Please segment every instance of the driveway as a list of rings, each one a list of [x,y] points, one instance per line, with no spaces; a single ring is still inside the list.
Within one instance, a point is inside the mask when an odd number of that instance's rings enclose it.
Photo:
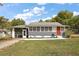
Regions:
[[[8,47],[20,41],[21,40],[14,39],[13,40],[3,41],[0,42],[0,49]]]

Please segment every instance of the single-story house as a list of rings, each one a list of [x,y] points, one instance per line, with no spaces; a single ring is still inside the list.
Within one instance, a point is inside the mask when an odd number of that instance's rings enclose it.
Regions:
[[[62,35],[64,31],[65,33],[65,25],[63,25],[57,22],[34,22],[32,23],[28,24],[30,25],[25,25],[13,26],[12,29],[12,38],[24,38],[37,37],[51,37],[55,35],[57,37],[63,36]]]

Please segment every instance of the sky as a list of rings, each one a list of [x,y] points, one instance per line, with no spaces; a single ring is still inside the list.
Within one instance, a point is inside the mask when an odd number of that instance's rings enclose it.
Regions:
[[[41,18],[42,20],[51,19],[53,17],[55,17],[59,11],[63,10],[67,10],[73,12],[74,15],[79,15],[79,4],[77,3],[4,3],[3,6],[0,6],[0,16],[5,16],[3,17],[10,19],[8,20],[12,20],[14,18],[18,19],[16,18],[22,18],[26,23],[27,24],[31,23],[32,22],[36,22],[40,20]]]

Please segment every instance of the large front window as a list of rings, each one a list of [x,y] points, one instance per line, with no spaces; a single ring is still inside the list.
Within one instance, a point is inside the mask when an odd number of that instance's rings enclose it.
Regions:
[[[29,30],[32,31],[42,31],[40,32],[45,31],[52,31],[52,27],[29,27]]]
[[[32,27],[30,27],[29,30],[32,31]]]
[[[65,30],[64,29],[64,27],[61,27],[61,31]]]
[[[48,27],[45,27],[45,31],[48,31]]]
[[[33,31],[36,31],[36,27],[33,27]]]
[[[52,31],[52,27],[49,27],[49,31]]]
[[[44,27],[41,27],[41,31],[44,31]]]
[[[40,27],[37,27],[37,31],[40,31]]]

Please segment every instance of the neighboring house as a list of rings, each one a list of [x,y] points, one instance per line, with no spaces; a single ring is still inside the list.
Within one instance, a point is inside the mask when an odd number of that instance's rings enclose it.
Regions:
[[[6,35],[6,30],[4,29],[0,29],[0,38],[7,36]]]
[[[14,26],[12,28],[12,38],[24,38],[37,37],[53,37],[54,34],[56,37],[62,37],[63,32],[65,32],[65,25],[63,25],[57,22],[35,22],[33,23],[28,24],[30,25],[26,25]]]

